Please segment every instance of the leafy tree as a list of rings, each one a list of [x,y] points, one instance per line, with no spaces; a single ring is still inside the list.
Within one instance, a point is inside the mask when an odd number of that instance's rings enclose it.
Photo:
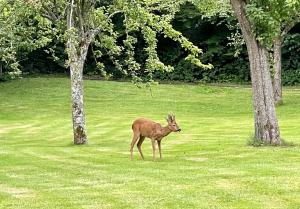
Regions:
[[[283,68],[284,70],[282,76],[283,85],[292,85],[299,84],[300,82],[300,33],[296,33],[297,31],[297,27],[293,29],[293,33],[287,35],[283,44],[282,52]]]
[[[275,103],[282,103],[282,83],[281,79],[282,57],[281,52],[282,44],[287,34],[300,20],[300,2],[297,0],[270,0],[264,1],[256,0],[252,0],[247,6],[247,11],[249,19],[254,27],[253,26],[253,30],[256,35],[258,40],[268,46],[273,45],[274,61],[274,78],[273,82],[274,92],[274,97]]]
[[[16,55],[21,46],[25,46],[28,51],[39,48],[50,42],[54,39],[64,37],[68,59],[67,64],[70,68],[71,82],[72,112],[74,139],[74,144],[83,144],[87,142],[87,137],[85,123],[83,97],[83,69],[87,54],[92,42],[101,49],[94,52],[94,54],[97,59],[97,67],[105,74],[103,63],[99,62],[100,58],[105,55],[110,57],[116,68],[120,70],[123,74],[131,76],[136,83],[144,81],[153,82],[152,78],[153,72],[157,70],[166,71],[171,71],[174,67],[168,66],[161,62],[156,52],[157,46],[157,35],[161,34],[175,41],[179,42],[182,47],[189,52],[185,58],[198,67],[209,68],[213,66],[203,64],[198,58],[203,51],[195,46],[179,32],[173,29],[170,23],[183,0],[174,2],[170,0],[165,1],[161,0],[109,0],[105,1],[83,0],[71,0],[67,1],[59,0],[39,0],[21,1],[23,0],[11,1],[1,1],[1,7],[3,12],[1,17],[2,33],[9,35],[1,39],[3,43],[2,62],[9,63],[15,71],[14,74],[20,73],[18,70],[18,63]],[[137,40],[135,36],[137,32],[141,33],[146,44],[144,49],[147,53],[147,57],[144,64],[145,68],[146,80],[139,73],[142,65],[135,60],[135,45]],[[123,19],[122,24],[125,32],[121,33],[116,29],[113,19],[116,15],[121,15]],[[119,44],[120,37],[125,34],[125,39]],[[21,44],[20,39],[24,40],[25,44]],[[50,38],[44,34],[50,33]],[[10,16],[12,19],[7,22]],[[23,30],[20,34],[18,30]]]
[[[251,22],[251,18],[247,12],[247,7],[254,1],[242,0],[230,0],[231,5],[234,12],[237,18],[242,31],[243,36],[247,47],[250,65],[252,85],[253,95],[253,100],[255,123],[255,138],[269,144],[279,145],[282,143],[280,136],[279,127],[276,115],[270,71],[269,54],[265,44],[264,39],[258,39],[261,37],[254,33],[256,25],[255,23]],[[262,20],[265,21],[266,17],[262,16]],[[267,1],[261,1],[262,3]],[[266,35],[270,35],[267,32]]]
[[[138,31],[142,33],[147,46],[144,48],[148,55],[145,62],[145,70],[148,76],[148,81],[152,81],[153,72],[157,70],[170,71],[173,67],[164,65],[159,59],[156,51],[157,47],[157,34],[161,34],[174,40],[179,42],[184,49],[190,51],[186,59],[200,67],[211,68],[211,65],[202,64],[198,57],[202,51],[185,38],[181,33],[173,29],[170,22],[182,1],[177,2],[157,0],[141,0],[137,1],[127,0],[118,0],[110,2],[107,6],[99,6],[96,1],[80,0],[70,0],[67,9],[67,52],[69,57],[68,62],[70,67],[71,77],[72,106],[74,135],[74,144],[83,144],[87,142],[87,138],[83,105],[83,90],[82,75],[84,64],[89,47],[92,42],[101,47],[107,49],[107,54],[111,57],[117,68],[125,74],[130,74],[136,83],[142,81],[142,78],[138,76],[138,72],[142,66],[134,59],[134,50],[136,39],[133,34]],[[121,46],[117,41],[119,33],[115,30],[112,18],[117,14],[122,14],[124,18],[123,24],[125,29],[126,37]],[[123,51],[126,56],[122,63],[117,58]],[[98,67],[103,69],[103,63],[97,63]],[[98,57],[101,57],[101,51],[98,51]]]
[[[4,0],[0,2],[0,58],[1,56],[0,65],[0,79],[10,78],[14,78],[20,76],[21,74],[20,66],[18,57],[20,52],[22,52],[24,60],[24,54],[28,53],[36,49],[44,46],[48,44],[51,40],[50,36],[51,32],[49,22],[42,20],[42,18],[35,10],[34,6],[25,2],[21,0],[17,0],[13,1]]]
[[[275,110],[274,97],[270,72],[270,68],[268,47],[272,41],[275,33],[271,30],[268,30],[268,28],[274,29],[273,25],[275,24],[271,18],[264,13],[260,13],[260,7],[266,7],[275,14],[277,12],[281,9],[277,4],[272,5],[271,1],[251,0],[230,0],[230,4],[237,19],[242,32],[243,38],[246,44],[249,58],[252,84],[255,128],[255,138],[269,144],[280,145],[281,141],[278,123]],[[220,7],[215,8],[216,12],[220,10]],[[226,1],[218,1],[221,3],[226,3]],[[262,23],[264,26],[260,27]]]

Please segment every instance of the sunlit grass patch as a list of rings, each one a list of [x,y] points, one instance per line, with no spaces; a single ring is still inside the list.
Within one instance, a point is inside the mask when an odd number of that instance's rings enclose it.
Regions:
[[[148,89],[138,89],[129,82],[85,81],[85,103],[87,130],[89,141],[88,145],[78,146],[72,144],[73,140],[71,118],[69,80],[65,78],[28,78],[0,84],[0,167],[0,208],[113,208],[161,208],[238,208],[260,209],[271,208],[285,208],[298,209],[300,204],[300,130],[299,89],[287,88],[284,92],[284,104],[277,107],[277,111],[282,137],[294,146],[277,147],[267,146],[259,147],[247,146],[246,142],[253,133],[253,118],[250,88],[178,84],[152,86],[152,98]],[[138,117],[150,118],[162,124],[166,124],[165,118],[169,112],[174,112],[178,123],[182,129],[182,133],[172,133],[162,141],[163,160],[153,161],[151,142],[147,138],[142,147],[145,157],[144,161],[140,159],[137,149],[134,149],[134,159],[130,162],[129,147],[132,136],[131,123]]]

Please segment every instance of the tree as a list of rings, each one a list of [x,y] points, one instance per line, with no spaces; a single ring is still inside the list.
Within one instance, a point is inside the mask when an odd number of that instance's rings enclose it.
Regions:
[[[197,56],[202,52],[199,48],[195,46],[178,32],[172,28],[171,21],[182,2],[180,1],[175,2],[171,1],[154,0],[142,1],[121,0],[109,2],[108,6],[101,6],[94,1],[84,0],[70,0],[67,9],[67,41],[68,65],[70,66],[71,82],[72,112],[74,139],[74,144],[82,144],[87,143],[87,137],[85,123],[83,96],[83,87],[82,74],[85,61],[89,47],[92,42],[108,50],[108,54],[112,59],[116,66],[125,74],[130,74],[136,82],[143,80],[137,75],[142,66],[134,60],[134,46],[136,39],[133,34],[139,31],[142,33],[147,45],[145,49],[148,55],[145,65],[145,70],[148,75],[150,83],[152,80],[152,73],[156,70],[164,70],[168,71],[172,70],[172,66],[165,66],[159,59],[156,51],[157,45],[157,33],[160,33],[180,43],[184,49],[189,50],[189,55],[185,58],[198,66],[211,69],[211,65],[202,64]],[[112,19],[115,14],[121,14],[124,18],[123,25],[125,29],[126,38],[121,46],[117,44],[118,32],[114,31],[114,25]],[[123,51],[125,51],[126,59],[120,62],[117,58]],[[103,63],[98,63],[99,68],[103,68]],[[101,50],[99,53],[101,57]]]
[[[280,13],[285,12],[285,13],[281,15],[281,20],[279,26],[280,29],[279,32],[275,38],[274,43],[273,49],[274,53],[274,79],[273,83],[274,93],[274,99],[276,104],[282,103],[282,81],[281,77],[282,73],[282,53],[281,51],[282,45],[287,34],[296,24],[300,22],[300,3],[299,1],[295,1],[290,4],[284,4],[285,2],[284,2],[282,7],[280,8],[285,8],[278,11],[282,12]]]
[[[0,58],[0,79],[9,79],[19,77],[21,74],[20,64],[19,63],[20,59],[19,58],[20,52],[22,52],[22,59],[26,59],[26,53],[30,52],[46,45],[51,41],[50,35],[51,31],[50,27],[49,22],[43,21],[40,15],[36,11],[33,5],[29,4],[25,1],[19,0],[11,1],[5,0],[0,2]]]
[[[68,56],[69,58],[68,63],[70,67],[71,84],[72,116],[73,123],[74,143],[77,144],[83,144],[87,142],[87,137],[85,123],[85,119],[83,103],[83,86],[82,73],[84,64],[88,50],[90,44],[94,34],[93,34],[86,28],[85,21],[92,7],[92,3],[84,1],[82,5],[80,1],[71,0],[69,7],[67,19],[67,29],[69,33],[68,35],[67,50]]]
[[[250,65],[253,98],[255,139],[268,144],[280,145],[281,143],[280,132],[275,110],[274,97],[270,72],[269,53],[267,49],[267,44],[261,39],[261,31],[256,31],[256,27],[260,21],[267,22],[266,16],[258,16],[259,20],[257,21],[252,21],[254,16],[248,8],[257,8],[257,2],[264,4],[270,1],[250,0],[230,0],[230,4],[225,0],[214,1],[206,0],[191,0],[200,6],[202,2],[208,2],[210,6],[210,11],[215,11],[207,13],[210,14],[223,13],[229,10],[226,6],[222,7],[219,5],[231,5],[233,11],[238,21],[247,49]],[[270,31],[266,34],[270,36]],[[199,10],[203,11],[202,6]]]
[[[82,144],[87,143],[83,98],[83,68],[89,48],[92,43],[101,49],[94,52],[95,57],[98,58],[97,63],[97,67],[104,73],[104,64],[99,61],[103,55],[109,56],[115,65],[123,74],[131,76],[136,83],[144,81],[153,82],[152,75],[155,70],[171,71],[173,67],[164,65],[159,59],[156,51],[157,47],[157,34],[162,34],[180,43],[183,48],[190,53],[185,59],[200,67],[209,68],[213,66],[203,64],[198,58],[202,51],[185,38],[182,34],[172,28],[171,21],[179,7],[186,0],[182,0],[174,2],[170,0],[165,1],[161,0],[107,0],[103,1],[87,0],[71,0],[67,1],[59,0],[31,0],[27,1],[19,0],[12,3],[19,2],[18,6],[14,7],[17,12],[24,11],[23,7],[28,6],[31,10],[24,13],[29,17],[45,22],[49,30],[54,32],[49,40],[43,36],[41,43],[49,42],[56,38],[60,37],[64,34],[68,59],[67,63],[70,68],[71,82],[72,118],[73,123],[74,141],[75,144]],[[135,60],[135,45],[137,41],[135,33],[141,33],[146,43],[145,50],[148,56],[142,69],[142,65]],[[116,16],[122,19],[122,32],[118,31],[114,24],[113,19]],[[11,26],[7,31],[14,27],[4,21],[6,17],[13,16],[12,13],[4,11],[5,16],[1,17],[4,27],[6,24]],[[10,9],[11,1],[6,0],[0,3],[5,2],[6,8]],[[145,79],[141,77],[140,70],[144,70]],[[12,55],[19,49],[13,48]],[[8,45],[13,45],[14,41],[10,40]],[[33,34],[38,34],[41,32],[35,30]],[[12,56],[15,63],[17,63],[17,59]],[[23,21],[17,20],[16,25]],[[28,30],[26,24],[23,29]],[[33,46],[42,46],[42,44]],[[125,35],[125,39],[121,38]],[[3,38],[5,44],[6,39]]]
[[[238,20],[247,48],[249,58],[251,75],[253,96],[254,116],[255,134],[255,138],[269,144],[280,145],[281,143],[280,132],[275,110],[274,97],[270,73],[269,56],[267,48],[259,41],[253,31],[255,26],[254,24],[250,22],[248,15],[246,12],[246,7],[249,5],[250,1],[246,0],[230,0],[231,5],[234,12]]]
[[[287,34],[300,20],[300,2],[296,0],[270,0],[266,1],[253,1],[247,6],[247,10],[249,18],[251,22],[254,26],[253,30],[259,40],[267,45],[273,45],[274,72],[273,86],[274,92],[274,97],[275,103],[282,103],[282,93],[281,70],[282,72],[281,50],[284,39]]]
[[[275,104],[279,104],[283,102],[282,95],[282,49],[282,45],[286,36],[287,33],[300,21],[300,17],[294,20],[293,20],[283,27],[282,26],[283,30],[278,35],[274,41],[273,51],[274,53],[274,77],[273,84],[274,94],[274,98]]]

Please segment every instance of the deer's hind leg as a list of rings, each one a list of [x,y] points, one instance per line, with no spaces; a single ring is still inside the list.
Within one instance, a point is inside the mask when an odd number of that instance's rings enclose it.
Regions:
[[[142,159],[144,159],[143,152],[142,154],[141,146],[145,138],[144,136],[140,136],[140,138],[137,144],[137,147]]]
[[[130,147],[130,155],[131,161],[133,158],[133,148],[136,143],[139,139],[140,137],[140,133],[136,132],[133,133],[133,137]]]

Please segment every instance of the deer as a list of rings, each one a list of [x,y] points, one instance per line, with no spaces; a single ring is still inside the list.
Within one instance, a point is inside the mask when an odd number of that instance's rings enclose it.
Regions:
[[[136,143],[137,143],[137,147],[139,152],[142,159],[144,159],[144,158],[141,147],[143,142],[144,142],[145,137],[149,138],[152,142],[153,160],[155,160],[155,155],[156,147],[155,143],[157,142],[159,150],[160,158],[162,160],[161,143],[162,139],[168,135],[172,132],[180,132],[181,130],[177,124],[175,119],[175,115],[170,113],[166,119],[168,124],[164,127],[160,124],[151,120],[143,118],[139,118],[134,121],[132,125],[133,135],[132,141],[130,145],[130,159],[133,160],[133,149]]]

